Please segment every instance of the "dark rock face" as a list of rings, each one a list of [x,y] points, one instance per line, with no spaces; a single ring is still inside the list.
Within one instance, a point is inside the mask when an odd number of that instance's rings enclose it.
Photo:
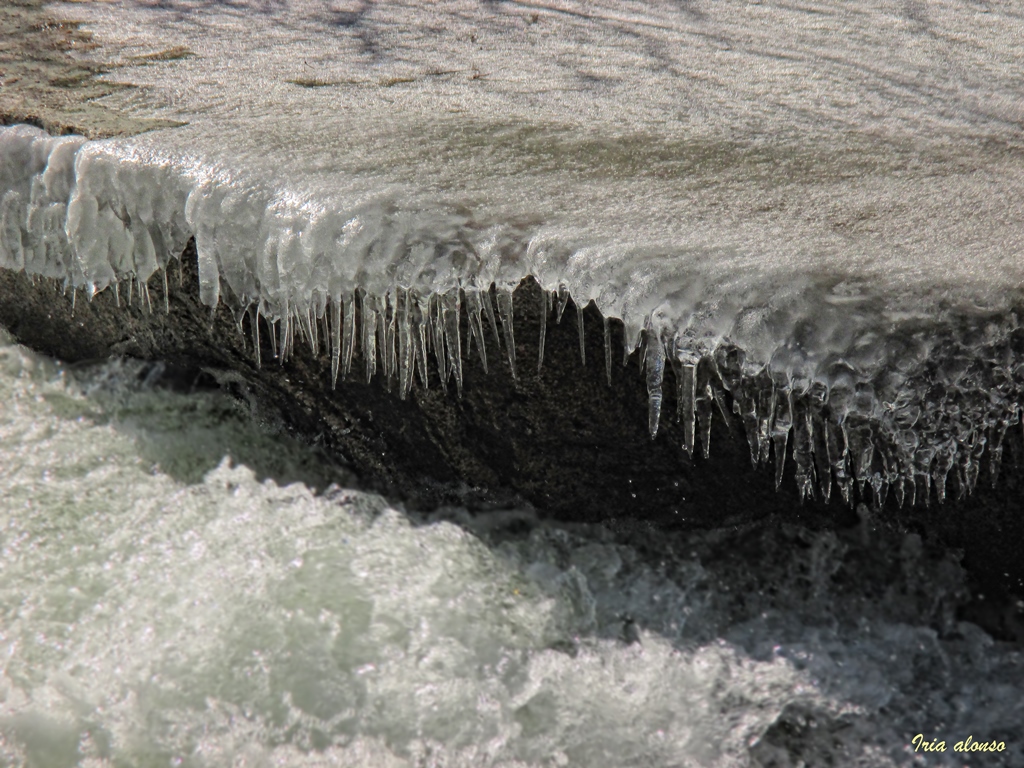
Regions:
[[[191,243],[179,263],[172,265],[165,305],[164,285],[155,279],[150,289],[152,308],[105,290],[90,302],[63,295],[55,283],[0,269],[0,321],[24,344],[70,362],[114,356],[161,360],[181,368],[231,370],[231,386],[243,387],[267,410],[279,415],[295,433],[341,457],[359,473],[364,483],[422,509],[455,503],[473,508],[527,502],[558,519],[588,521],[637,517],[667,527],[718,527],[774,517],[813,526],[905,526],[965,552],[964,562],[981,592],[1024,594],[1024,519],[1020,506],[1024,446],[1016,428],[1007,436],[1000,479],[995,489],[983,481],[968,498],[899,509],[891,495],[884,508],[858,514],[834,495],[831,503],[799,500],[789,451],[782,488],[776,492],[772,463],[754,469],[739,417],[715,411],[709,458],[683,451],[683,427],[677,422],[673,375],[667,371],[661,427],[653,442],[648,432],[646,384],[636,352],[622,366],[622,325],[612,320],[612,382],[606,381],[602,317],[593,305],[584,309],[586,364],[581,363],[574,307],[568,307],[561,323],[547,322],[544,368],[536,371],[542,297],[536,282],[525,280],[513,296],[518,381],[514,380],[504,352],[489,338],[489,372],[485,373],[476,352],[463,357],[464,387],[460,398],[452,381],[445,392],[433,367],[428,390],[417,380],[407,400],[399,399],[397,381],[387,382],[381,372],[367,385],[358,359],[349,378],[331,391],[331,356],[296,340],[293,356],[282,366],[274,358],[267,327],[260,328],[262,368],[256,364],[249,314],[239,330],[237,307],[222,302],[215,312],[200,303],[195,249]],[[462,339],[470,333],[463,313]]]

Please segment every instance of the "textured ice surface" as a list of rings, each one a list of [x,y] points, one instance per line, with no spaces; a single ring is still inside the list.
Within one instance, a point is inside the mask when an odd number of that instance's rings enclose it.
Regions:
[[[484,291],[494,284],[506,342],[513,337],[508,291],[526,275],[624,321],[629,349],[646,340],[651,356],[651,432],[660,421],[661,364],[675,371],[692,451],[715,387],[732,390],[746,419],[755,462],[767,459],[772,440],[804,444],[801,483],[808,493],[858,480],[916,498],[919,475],[942,486],[950,470],[970,489],[980,453],[1017,417],[1021,378],[1004,353],[1024,272],[1020,199],[1024,191],[1019,10],[1010,3],[787,5],[768,3],[354,3],[305,1],[227,4],[173,0],[166,2],[75,3],[60,11],[87,21],[105,55],[136,63],[116,73],[140,87],[109,99],[132,114],[188,121],[185,127],[110,141],[53,140],[19,127],[0,133],[0,265],[61,277],[87,292],[153,276],[194,235],[199,253],[202,297],[212,305],[226,293],[279,325],[277,351],[285,358],[296,336],[317,334],[315,318],[328,317],[336,370],[346,374],[355,348],[363,347],[367,373],[399,377],[405,394],[432,348],[444,380],[461,378],[458,312],[465,306],[483,343],[481,312],[495,313]],[[716,351],[739,348],[735,378],[711,365]],[[853,410],[869,433],[860,442],[842,425]],[[927,402],[924,392],[945,392],[968,403]],[[974,402],[995,388],[995,404]],[[996,349],[973,352],[977,337]]]
[[[0,763],[12,766],[366,766],[545,766],[814,766],[1024,765],[1020,732],[1024,663],[1018,650],[955,618],[967,595],[957,559],[916,536],[871,529],[815,533],[794,526],[672,536],[652,531],[550,526],[516,510],[471,516],[455,508],[426,519],[404,516],[378,496],[336,488],[318,497],[303,484],[280,485],[218,456],[215,445],[278,478],[316,472],[213,395],[177,396],[153,387],[145,367],[118,364],[68,371],[0,337]],[[908,745],[916,736],[1005,741],[1004,753],[976,755],[914,755]]]

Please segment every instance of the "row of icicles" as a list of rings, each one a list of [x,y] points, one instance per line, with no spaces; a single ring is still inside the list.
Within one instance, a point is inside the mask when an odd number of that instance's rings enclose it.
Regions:
[[[855,482],[863,498],[865,486],[871,487],[876,505],[882,505],[892,486],[900,504],[914,504],[920,490],[926,504],[933,482],[939,502],[944,501],[947,474],[956,467],[960,480],[960,496],[973,491],[986,442],[990,451],[993,484],[997,476],[1003,435],[1020,410],[1013,406],[997,434],[971,437],[968,445],[949,440],[939,446],[909,449],[876,450],[877,433],[865,425],[835,424],[820,414],[829,392],[810,392],[798,399],[788,385],[763,369],[755,386],[738,372],[734,358],[743,351],[726,343],[701,356],[658,337],[649,324],[632,345],[624,338],[623,365],[638,347],[648,392],[648,429],[654,440],[661,421],[665,364],[672,366],[676,382],[677,420],[683,424],[683,448],[691,457],[699,437],[704,458],[708,458],[713,411],[718,410],[728,424],[730,409],[745,427],[754,467],[768,462],[774,446],[775,485],[780,488],[790,439],[800,498],[813,498],[816,489],[827,503],[834,481],[845,503],[853,504]],[[289,306],[276,321],[265,315],[254,301],[236,315],[237,325],[244,338],[244,318],[249,317],[256,364],[261,365],[260,318],[272,329],[268,341],[275,358],[282,364],[292,356],[297,336],[317,355],[324,344],[331,355],[331,386],[351,375],[357,350],[363,359],[365,380],[368,384],[380,369],[390,392],[397,379],[399,397],[407,399],[417,374],[424,389],[429,388],[429,358],[432,352],[444,392],[453,378],[459,398],[463,388],[463,357],[476,353],[485,372],[489,368],[485,324],[499,347],[503,340],[513,381],[518,381],[514,333],[513,288],[494,286],[492,290],[455,287],[443,293],[422,294],[403,287],[379,297],[358,288],[345,296],[319,297],[301,310]],[[540,290],[537,373],[542,372],[548,320],[552,313],[559,324],[571,297],[564,285],[557,292]],[[147,283],[129,277],[126,294],[130,306],[136,289],[143,309],[153,311]],[[603,318],[605,372],[609,386],[612,382],[612,343],[609,317]],[[583,306],[575,304],[581,363],[586,364]],[[464,306],[469,321],[464,351],[460,322]],[[161,270],[164,284],[164,309],[168,312],[167,270]],[[124,292],[116,282],[112,287],[118,305]],[[732,394],[732,407],[727,406],[726,390]]]

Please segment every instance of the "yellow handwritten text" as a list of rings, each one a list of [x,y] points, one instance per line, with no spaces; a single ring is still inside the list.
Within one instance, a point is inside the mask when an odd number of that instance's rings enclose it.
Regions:
[[[945,741],[938,740],[934,739],[930,741],[926,741],[923,734],[918,734],[913,737],[912,742],[916,752],[920,751],[929,752],[946,752],[946,745]]]
[[[954,752],[1003,752],[1006,748],[1005,742],[996,740],[985,742],[976,741],[971,734],[967,738],[956,742],[953,747]],[[946,752],[946,740],[935,739],[927,740],[923,734],[916,734],[911,741],[915,752]]]
[[[1005,750],[1005,742],[999,741],[981,742],[975,741],[971,734],[965,739],[955,743],[953,749],[957,752],[1001,752]]]

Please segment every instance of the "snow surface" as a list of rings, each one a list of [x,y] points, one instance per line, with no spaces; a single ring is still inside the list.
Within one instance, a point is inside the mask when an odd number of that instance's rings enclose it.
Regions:
[[[494,313],[486,289],[495,284],[499,315],[511,335],[509,291],[526,275],[624,321],[629,348],[650,338],[651,426],[657,431],[663,365],[689,366],[698,399],[696,361],[728,343],[744,350],[742,372],[837,385],[836,360],[858,386],[909,358],[909,367],[926,365],[930,345],[913,336],[921,328],[1001,313],[1002,334],[1024,278],[1020,216],[1024,169],[1020,10],[1012,3],[853,3],[847,4],[563,2],[350,3],[309,0],[222,3],[168,0],[57,5],[55,11],[88,22],[103,55],[126,64],[109,77],[139,85],[106,101],[135,115],[186,121],[188,126],[122,139],[82,143],[14,126],[0,132],[0,265],[60,278],[91,293],[126,280],[146,281],[196,237],[203,300],[212,305],[227,293],[280,325],[283,356],[296,332],[315,335],[315,318],[329,317],[336,372],[347,373],[355,348],[375,345],[374,322],[381,322],[379,357],[387,374],[403,369],[406,392],[433,339],[449,375],[459,376],[459,327],[449,321],[464,300],[482,333],[481,312]],[[1016,418],[1017,389],[1002,393],[997,413],[976,414],[966,432]],[[405,352],[387,359],[385,318],[396,319]],[[877,393],[867,417],[899,398]],[[355,304],[370,322],[357,334]],[[771,404],[762,446],[777,420]]]

